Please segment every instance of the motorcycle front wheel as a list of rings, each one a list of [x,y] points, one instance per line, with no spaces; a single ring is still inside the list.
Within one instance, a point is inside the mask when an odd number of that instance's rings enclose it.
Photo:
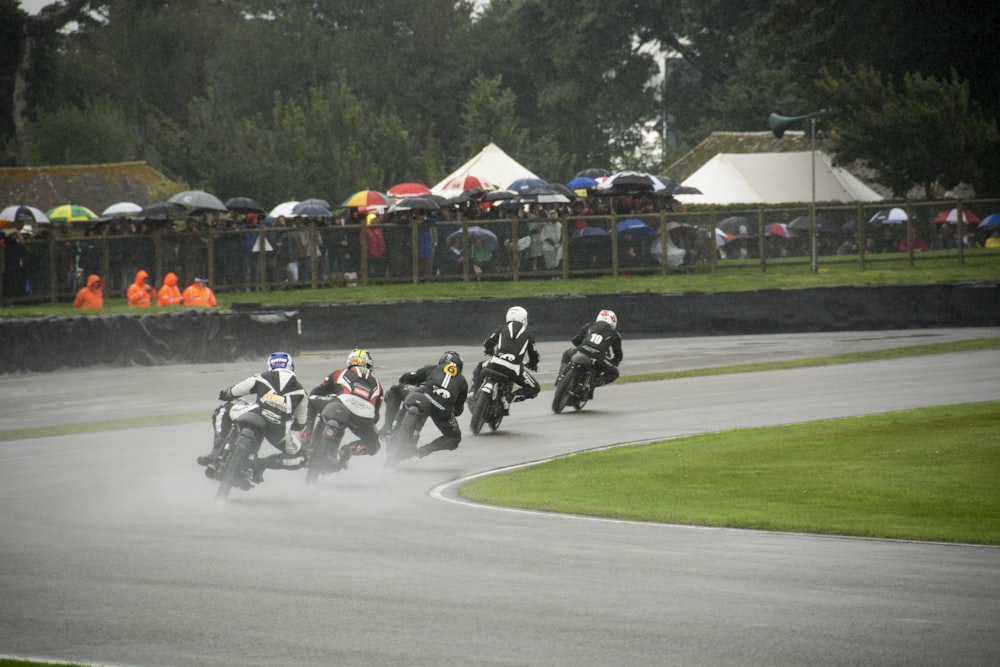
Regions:
[[[470,429],[474,435],[480,434],[492,401],[492,396],[484,391],[478,391],[474,400],[471,412]]]

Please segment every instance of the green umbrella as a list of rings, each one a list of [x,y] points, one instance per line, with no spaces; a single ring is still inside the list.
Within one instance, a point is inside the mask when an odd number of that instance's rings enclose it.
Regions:
[[[95,212],[84,206],[68,204],[64,204],[49,210],[46,214],[50,221],[67,223],[78,222],[83,222],[95,220],[99,217]]]

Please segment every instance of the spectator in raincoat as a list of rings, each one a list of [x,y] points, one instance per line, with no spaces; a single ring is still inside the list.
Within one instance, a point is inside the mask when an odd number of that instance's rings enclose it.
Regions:
[[[164,285],[159,289],[157,299],[157,305],[161,306],[166,305],[178,305],[182,303],[182,296],[181,292],[177,286],[178,278],[176,274],[172,272],[168,272],[164,278]]]
[[[87,285],[78,291],[74,301],[74,308],[83,309],[99,309],[103,308],[103,290],[101,277],[95,274],[90,274],[87,279]]]
[[[182,300],[184,305],[200,307],[213,307],[217,305],[216,298],[212,290],[208,287],[206,278],[200,277],[196,277],[193,283],[185,289],[182,295]]]
[[[134,282],[129,286],[126,294],[129,307],[148,307],[152,305],[152,301],[154,297],[154,288],[148,284],[149,273],[145,270],[141,268],[137,273]]]

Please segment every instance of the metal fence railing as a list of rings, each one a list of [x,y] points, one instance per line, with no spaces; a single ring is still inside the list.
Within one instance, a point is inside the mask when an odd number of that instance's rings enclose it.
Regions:
[[[255,228],[213,227],[191,224],[182,229],[138,226],[126,233],[79,231],[56,225],[23,242],[11,233],[0,256],[0,292],[3,304],[70,301],[92,272],[103,277],[107,298],[123,297],[139,269],[145,269],[157,286],[168,272],[176,274],[181,289],[199,276],[208,278],[215,292],[315,289],[334,286],[481,280],[512,281],[609,275],[618,276],[732,269],[766,269],[773,265],[810,266],[809,206],[708,208],[634,215],[575,216],[557,210],[555,217],[531,219],[520,216],[428,223],[405,220],[367,225],[315,220],[291,227],[259,226]],[[966,210],[978,220],[1000,210],[1000,200],[976,200],[817,206],[813,225],[820,264],[853,263],[863,269],[872,262],[937,260],[963,264],[967,255],[1000,255],[1000,249],[987,247],[988,236],[1000,226],[985,227],[962,220],[940,221],[952,209]]]

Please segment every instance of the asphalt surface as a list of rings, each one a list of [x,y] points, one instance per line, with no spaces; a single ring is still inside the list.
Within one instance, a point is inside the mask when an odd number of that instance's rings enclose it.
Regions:
[[[600,520],[469,505],[457,498],[456,481],[481,472],[593,447],[735,428],[797,422],[970,401],[1000,399],[1000,351],[983,351],[829,367],[609,386],[583,412],[551,413],[551,391],[515,407],[497,434],[467,436],[458,450],[406,462],[395,473],[384,470],[381,456],[354,460],[350,469],[306,489],[303,472],[269,471],[262,486],[218,504],[194,459],[210,445],[209,417],[219,389],[258,369],[261,362],[80,371],[6,376],[0,388],[3,430],[141,415],[206,415],[199,423],[0,442],[0,654],[118,665],[829,665],[1000,665],[1000,548],[843,538]],[[624,374],[832,354],[900,345],[999,335],[997,328],[626,341]],[[405,370],[437,359],[436,348],[375,350],[378,376],[386,383]],[[298,357],[298,371],[309,386],[342,362],[346,349]],[[543,345],[542,382],[551,382],[562,345]],[[477,350],[460,347],[470,368]]]

